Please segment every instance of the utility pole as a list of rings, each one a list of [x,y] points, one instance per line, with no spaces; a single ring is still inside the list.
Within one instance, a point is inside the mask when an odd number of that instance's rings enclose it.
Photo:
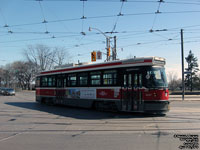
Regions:
[[[92,29],[99,31],[102,35],[106,37],[106,47],[107,53],[106,54],[107,56],[106,61],[110,61],[111,56],[110,51],[111,51],[110,40],[112,38],[114,38],[114,46],[112,50],[112,60],[116,60],[117,53],[116,50],[116,36],[112,37],[108,36],[103,32],[97,28],[95,28],[89,27],[89,31],[92,31]]]
[[[117,51],[116,50],[116,36],[114,36],[114,46],[112,52],[112,60],[116,60]]]
[[[92,31],[92,29],[99,31],[102,35],[106,37],[106,44],[107,56],[106,61],[110,61],[110,48],[111,50],[110,45],[110,41],[111,37],[106,35],[106,34],[97,28],[95,28],[89,27],[89,31]]]
[[[184,47],[183,42],[183,29],[181,29],[181,49],[182,63],[182,100],[184,100],[185,90],[184,76],[184,49],[183,45]]]

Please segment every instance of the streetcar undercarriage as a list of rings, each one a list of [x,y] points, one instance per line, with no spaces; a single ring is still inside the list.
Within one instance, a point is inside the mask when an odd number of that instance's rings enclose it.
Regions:
[[[169,101],[162,100],[156,101],[144,101],[141,103],[134,101],[132,103],[128,103],[124,102],[121,100],[100,100],[94,99],[96,100],[90,99],[57,99],[53,97],[47,97],[37,96],[36,101],[43,104],[52,105],[64,105],[68,106],[84,108],[100,110],[101,111],[107,111],[118,112],[116,111],[123,112],[139,112],[153,114],[164,114],[168,112],[169,110]]]

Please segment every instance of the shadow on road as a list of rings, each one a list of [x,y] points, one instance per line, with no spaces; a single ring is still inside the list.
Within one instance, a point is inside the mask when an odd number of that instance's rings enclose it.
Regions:
[[[135,113],[116,112],[106,112],[98,111],[90,109],[75,108],[71,107],[61,106],[54,106],[42,105],[35,102],[7,102],[5,104],[17,107],[34,110],[36,111],[45,112],[52,114],[61,116],[66,117],[70,117],[78,119],[89,119],[93,120],[98,119],[107,119],[132,118],[138,118],[155,117],[159,117],[161,116],[149,115],[151,114]]]

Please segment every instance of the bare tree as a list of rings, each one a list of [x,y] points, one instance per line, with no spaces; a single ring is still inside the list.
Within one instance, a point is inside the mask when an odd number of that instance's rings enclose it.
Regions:
[[[67,63],[69,63],[70,60],[71,62],[71,60],[70,56],[65,47],[54,47],[54,50],[56,54],[56,58],[55,56],[56,60],[56,64],[59,66],[61,66]],[[67,60],[68,62],[66,62]]]
[[[13,82],[14,82],[14,77],[13,77],[11,64],[8,64],[6,65],[0,69],[0,74],[1,82],[1,86],[7,87],[11,87]]]
[[[69,55],[64,47],[57,47],[51,48],[45,45],[39,44],[34,46],[33,45],[29,45],[24,51],[24,54],[27,60],[32,63],[36,67],[37,71],[38,72],[52,69],[56,66],[60,66],[64,64],[66,60],[70,58]]]
[[[32,75],[34,71],[32,70],[33,66],[32,68],[32,63],[29,62],[17,61],[13,63],[12,62],[12,66],[13,74],[17,82],[23,90],[24,89],[30,89],[31,81],[32,83],[33,79]]]
[[[19,87],[23,89],[30,89],[30,86],[34,79],[35,70],[33,70],[33,64],[29,62],[17,61],[10,64],[6,64],[6,65],[0,68],[0,86],[6,87],[10,87],[14,88]]]
[[[40,45],[42,44],[38,45],[35,46],[31,45],[30,45],[24,50],[24,54],[27,60],[33,64],[35,65],[35,66],[38,70],[38,72],[41,71],[49,70],[53,68],[54,66],[54,62],[55,64],[54,59],[55,61],[56,52],[49,47],[44,45]]]

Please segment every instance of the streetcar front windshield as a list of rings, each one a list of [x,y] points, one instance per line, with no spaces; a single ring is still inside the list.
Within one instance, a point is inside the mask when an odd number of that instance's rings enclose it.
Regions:
[[[149,88],[155,88],[164,87],[168,87],[167,80],[165,72],[165,69],[163,68],[150,67],[152,68],[148,68],[146,71],[146,87]]]

